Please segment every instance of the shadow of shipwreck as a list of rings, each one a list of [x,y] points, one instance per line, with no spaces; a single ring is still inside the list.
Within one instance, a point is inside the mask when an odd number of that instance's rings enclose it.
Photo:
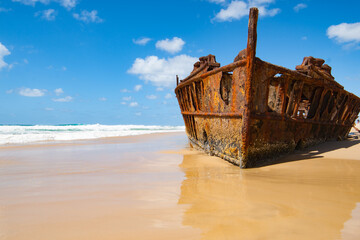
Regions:
[[[315,146],[312,146],[302,150],[296,150],[293,152],[282,155],[274,158],[266,159],[262,161],[259,161],[253,166],[250,168],[258,168],[278,164],[289,162],[305,160],[309,160],[319,158],[324,158],[323,154],[329,152],[340,149],[346,149],[351,147],[360,143],[360,140],[356,139],[350,139],[342,141],[331,141],[325,142]]]

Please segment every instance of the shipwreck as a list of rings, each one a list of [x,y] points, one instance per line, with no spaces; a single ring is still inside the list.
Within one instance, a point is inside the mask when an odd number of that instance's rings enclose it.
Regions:
[[[194,68],[190,75],[184,79],[179,81],[178,76],[175,91],[186,128],[186,132],[192,144],[208,153],[222,158],[242,168],[253,167],[263,161],[283,153],[333,139],[341,140],[346,138],[357,117],[360,110],[360,98],[346,91],[340,84],[336,82],[331,74],[331,68],[321,58],[305,57],[301,65],[292,70],[263,61],[256,57],[258,8],[251,8],[249,15],[247,47],[238,54],[233,63],[221,67],[213,55],[202,57],[194,64]]]

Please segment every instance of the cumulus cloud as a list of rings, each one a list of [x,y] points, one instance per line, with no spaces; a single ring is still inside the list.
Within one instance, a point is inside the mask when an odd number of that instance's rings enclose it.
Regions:
[[[169,94],[166,94],[164,98],[167,99],[168,99],[172,98],[172,94],[168,93]]]
[[[73,17],[78,20],[87,23],[99,23],[103,22],[103,19],[100,18],[97,14],[98,14],[97,10],[93,10],[90,12],[86,10],[82,10],[80,14],[76,13],[73,14]]]
[[[298,12],[303,9],[307,8],[307,5],[303,3],[300,3],[295,6],[293,7],[295,8],[293,8],[295,12]]]
[[[223,3],[225,3],[225,0],[208,0],[209,2],[218,4]]]
[[[21,3],[25,5],[28,5],[35,6],[36,3],[48,4],[51,2],[56,2],[62,6],[68,9],[69,10],[73,8],[77,5],[78,1],[79,0],[12,0],[13,2],[17,2]]]
[[[162,87],[158,87],[157,86],[156,91],[163,91],[165,89]]]
[[[221,9],[219,13],[215,16],[215,19],[219,21],[230,21],[234,19],[239,19],[247,15],[248,13],[248,6],[245,2],[239,1],[234,1],[230,3],[230,5],[225,9]]]
[[[142,85],[137,85],[134,87],[134,91],[138,92],[139,91],[142,89]]]
[[[135,44],[144,46],[145,45],[150,41],[151,41],[151,39],[146,37],[142,37],[144,38],[134,39],[133,38],[133,43],[135,43]]]
[[[55,94],[58,96],[62,94],[63,93],[64,93],[63,89],[62,88],[58,88],[54,90]]]
[[[10,9],[0,7],[0,12],[8,12],[12,10]]]
[[[124,97],[121,99],[125,101],[129,101],[133,98],[130,96],[126,97]]]
[[[59,2],[61,6],[62,6],[68,9],[74,8],[77,4],[78,0],[57,0],[57,2]]]
[[[35,13],[35,16],[39,16],[43,19],[50,21],[51,21],[55,20],[57,12],[53,9],[46,9],[48,10],[40,11]]]
[[[11,54],[11,53],[0,41],[0,71],[3,68],[8,66],[8,64],[4,61],[4,57]]]
[[[126,89],[121,89],[120,92],[125,93],[132,92],[130,90]]]
[[[23,88],[19,90],[19,95],[27,97],[41,97],[45,95],[46,90],[42,89],[33,89],[27,88]]]
[[[150,100],[154,100],[158,98],[157,97],[156,95],[147,95],[146,98]]]
[[[145,81],[150,82],[157,87],[172,87],[175,83],[175,77],[177,74],[181,78],[183,78],[189,74],[193,68],[193,64],[199,59],[186,55],[181,55],[170,58],[160,58],[156,56],[149,56],[144,59],[138,57],[134,62],[132,66],[128,71],[128,73],[138,75],[140,79]]]
[[[330,39],[334,39],[339,43],[345,43],[356,44],[360,42],[360,22],[356,22],[358,23],[342,23],[337,25],[333,25],[328,28],[327,31],[327,35]]]
[[[250,7],[257,7],[259,10],[259,15],[263,17],[267,16],[271,16],[271,17],[276,15],[280,12],[280,8],[274,8],[270,9],[269,10],[268,5],[275,2],[274,0],[254,0],[244,1],[234,0],[225,8],[220,10],[220,12],[216,14],[214,20],[222,22],[227,21],[238,20],[248,15]]]
[[[69,102],[73,100],[73,97],[69,96],[67,96],[63,98],[59,98],[51,99],[55,102]]]
[[[132,102],[128,105],[131,107],[137,107],[139,104],[136,102]]]
[[[34,6],[35,4],[39,2],[40,3],[47,4],[51,1],[49,0],[12,0],[12,2],[19,2],[25,5],[30,5]]]
[[[166,39],[157,41],[155,46],[156,46],[157,49],[163,50],[172,54],[174,54],[181,51],[185,43],[181,38],[175,37],[170,40],[171,39]]]

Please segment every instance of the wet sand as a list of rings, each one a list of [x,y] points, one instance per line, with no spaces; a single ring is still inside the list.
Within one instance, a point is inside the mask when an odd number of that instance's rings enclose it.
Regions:
[[[211,157],[189,148],[185,133],[172,133],[64,143],[25,146],[0,147],[0,239],[187,239],[360,239],[360,140],[327,143],[280,158],[277,164],[251,169],[242,170],[216,157]]]

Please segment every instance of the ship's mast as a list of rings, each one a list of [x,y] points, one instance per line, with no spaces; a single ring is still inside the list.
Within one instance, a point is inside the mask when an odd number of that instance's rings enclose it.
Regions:
[[[246,58],[247,62],[246,69],[245,92],[245,99],[244,110],[242,120],[242,133],[241,152],[240,157],[241,155],[241,160],[240,167],[246,167],[246,164],[248,155],[248,151],[250,140],[250,123],[251,111],[252,85],[252,81],[254,76],[255,66],[255,61],[257,37],[257,32],[258,8],[251,8],[249,13],[248,34],[248,39],[246,51]]]

